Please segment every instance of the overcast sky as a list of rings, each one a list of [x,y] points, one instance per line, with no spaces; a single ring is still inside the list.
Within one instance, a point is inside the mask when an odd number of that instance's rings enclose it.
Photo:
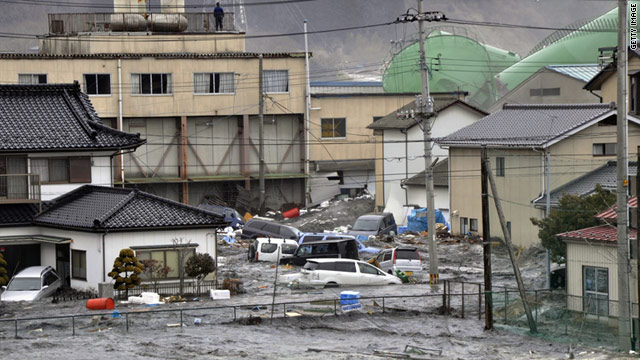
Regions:
[[[309,20],[309,30],[319,30],[376,24],[392,21],[412,7],[416,8],[417,0],[318,0],[287,4],[274,4],[259,6],[246,6],[247,35],[301,32],[304,18]],[[560,27],[582,20],[598,16],[615,7],[617,1],[587,0],[424,0],[424,11],[441,11],[451,19],[498,22],[555,27]],[[312,65],[317,69],[325,68],[332,69],[342,68],[351,73],[361,64],[379,63],[390,58],[399,46],[392,43],[416,38],[417,24],[413,23],[324,34],[313,34],[309,36],[310,49],[314,54]],[[48,30],[47,13],[112,12],[112,2],[108,0],[86,0],[87,7],[52,5],[43,6],[16,2],[15,0],[0,0],[0,33],[45,34]],[[444,23],[432,23],[428,26],[440,27],[448,31],[466,35],[491,45],[514,51],[523,57],[551,31],[460,26],[452,27]],[[247,51],[274,52],[300,51],[304,49],[303,36],[293,36],[270,39],[247,39]],[[0,51],[26,52],[38,45],[35,40],[0,38]],[[212,0],[186,0],[186,5],[211,6]],[[245,0],[245,3],[268,2],[272,0]],[[52,0],[44,2],[52,4],[62,3],[66,0]],[[187,11],[202,12],[201,8]],[[78,5],[78,0],[68,0]],[[226,11],[234,11],[229,5]],[[160,0],[151,0],[154,5]]]

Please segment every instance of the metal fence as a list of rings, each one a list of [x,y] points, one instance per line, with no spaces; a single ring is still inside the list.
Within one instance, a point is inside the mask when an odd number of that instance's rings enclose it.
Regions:
[[[150,13],[146,14],[138,13],[58,13],[49,15],[49,35],[75,35],[82,33],[137,32],[182,33],[212,33],[216,32],[214,13]],[[229,12],[224,15],[222,26],[222,31],[233,32],[237,31],[233,12]]]
[[[173,296],[177,295],[188,296],[199,296],[203,294],[208,294],[211,289],[216,289],[216,280],[206,281],[201,281],[199,284],[195,281],[188,280],[184,282],[182,293],[180,290],[180,286],[179,282],[161,283],[156,284],[150,283],[144,283],[126,291],[122,290],[116,290],[113,296],[117,299],[122,299],[126,300],[128,296],[137,296],[144,292],[153,292],[157,293],[161,296]]]

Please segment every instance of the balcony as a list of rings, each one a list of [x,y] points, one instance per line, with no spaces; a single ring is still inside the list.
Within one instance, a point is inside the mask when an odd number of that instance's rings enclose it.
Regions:
[[[34,203],[39,203],[41,200],[41,189],[39,175],[33,174],[0,174],[0,204]]]
[[[234,12],[226,12],[223,21],[223,31],[215,31],[215,19],[212,13],[150,13],[146,14],[138,13],[83,13],[49,14],[49,35],[62,35],[71,36],[83,33],[106,33],[129,32],[176,33],[184,33],[197,34],[239,32],[235,25]]]

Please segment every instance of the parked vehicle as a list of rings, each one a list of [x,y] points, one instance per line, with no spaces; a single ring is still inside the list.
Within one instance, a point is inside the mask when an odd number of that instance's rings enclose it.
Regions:
[[[380,269],[389,274],[396,274],[396,269],[403,271],[408,276],[419,277],[423,274],[422,261],[419,251],[416,247],[397,247],[392,249],[385,249],[380,252],[376,258],[379,265]]]
[[[355,239],[355,236],[333,233],[303,233],[298,242],[300,244],[310,242],[314,242],[328,240],[351,239]],[[358,252],[377,254],[380,250],[379,248],[369,247],[365,246],[360,240],[356,240],[358,247]]]
[[[308,259],[313,258],[342,258],[358,260],[358,248],[356,240],[352,238],[348,239],[324,240],[323,241],[309,242],[300,245],[293,256],[289,258],[280,259],[280,264],[291,264],[301,266],[305,264]]]
[[[248,260],[251,261],[278,262],[278,255],[281,259],[285,258],[292,257],[298,247],[297,241],[291,239],[271,238],[257,238],[250,243],[248,250]]]
[[[300,285],[318,287],[331,287],[349,285],[393,285],[402,283],[400,279],[395,276],[390,275],[383,272],[374,266],[358,260],[348,259],[309,259],[299,274],[282,275],[279,279],[281,283],[287,283],[291,281],[297,281]]]
[[[4,291],[0,296],[0,300],[4,302],[19,301],[32,301],[41,299],[53,295],[57,290],[63,286],[63,280],[51,266],[33,266],[22,270],[11,279],[7,286],[2,287]]]
[[[355,222],[352,228],[347,234],[354,236],[360,240],[366,240],[371,235],[376,236],[386,234],[397,234],[397,225],[392,213],[383,213],[379,214],[369,214],[360,216]]]
[[[220,205],[200,204],[198,208],[212,213],[220,216],[224,216],[224,221],[228,223],[232,227],[235,229],[241,228],[246,223],[243,217],[239,212],[232,208],[226,207]]]
[[[242,239],[255,239],[259,237],[269,237],[276,238],[293,239],[297,241],[302,233],[296,228],[271,221],[259,219],[250,219],[243,228],[241,236]]]

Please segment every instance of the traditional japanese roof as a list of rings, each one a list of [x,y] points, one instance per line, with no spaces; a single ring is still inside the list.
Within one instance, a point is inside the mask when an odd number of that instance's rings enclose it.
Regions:
[[[86,95],[81,92],[78,82],[71,84],[5,85],[0,85],[0,151],[4,152],[90,150],[111,150],[135,148],[145,143],[138,134],[127,133],[107,127],[101,121]]]
[[[28,204],[6,204],[0,205],[0,226],[10,226],[31,225],[33,219],[39,211],[39,207],[38,204],[26,203]]]
[[[608,209],[599,213],[599,214],[595,215],[596,218],[603,220],[614,221],[614,223],[617,219],[617,205],[614,205]],[[637,196],[632,196],[628,201],[628,207],[631,208],[637,208],[638,205]]]
[[[419,120],[415,117],[398,115],[401,113],[414,112],[416,109],[416,102],[414,101],[406,105],[380,119],[368,125],[367,128],[372,129],[400,129],[402,130],[407,129],[419,123]],[[461,105],[486,116],[486,112],[465,102],[457,97],[449,96],[444,96],[442,97],[434,97],[433,109],[436,113],[441,112],[450,107],[457,104]]]
[[[594,192],[595,187],[598,183],[605,190],[615,191],[617,186],[616,161],[610,161],[603,165],[551,191],[550,202],[551,206],[558,206],[560,198],[565,195],[586,196]],[[545,206],[546,202],[546,193],[543,196],[533,201],[536,206]],[[629,173],[634,175],[637,171],[637,162],[629,162]]]
[[[610,243],[617,243],[617,228],[613,225],[601,225],[593,227],[557,234],[556,236],[565,241],[596,241]],[[637,239],[637,229],[630,229],[630,239]]]
[[[592,78],[598,74],[602,68],[599,64],[577,64],[575,65],[550,65],[546,66],[546,68],[553,71],[570,77],[585,83],[589,82]]]
[[[448,158],[445,158],[437,163],[433,169],[434,186],[448,187],[449,171],[449,167]],[[421,171],[421,172],[405,181],[405,185],[425,186],[425,170]]]
[[[176,202],[134,189],[105,187],[90,185],[85,185],[73,191],[54,199],[47,210],[35,217],[34,224],[80,230],[101,232],[106,230],[113,231],[124,231],[158,229],[217,227],[226,226],[223,217],[202,210],[195,207]]]
[[[505,104],[501,110],[487,116],[445,137],[436,139],[437,144],[458,147],[479,147],[484,145],[488,147],[515,148],[548,147],[592,125],[616,115],[615,104],[597,104]],[[640,124],[640,120],[632,116],[628,116],[629,121]]]
[[[144,58],[181,59],[256,59],[261,55],[265,58],[304,58],[304,52],[278,53],[230,52],[208,53],[199,53],[177,52],[175,53],[106,53],[84,54],[57,54],[35,53],[0,53],[0,59],[135,59]],[[310,51],[308,56],[313,57]]]

